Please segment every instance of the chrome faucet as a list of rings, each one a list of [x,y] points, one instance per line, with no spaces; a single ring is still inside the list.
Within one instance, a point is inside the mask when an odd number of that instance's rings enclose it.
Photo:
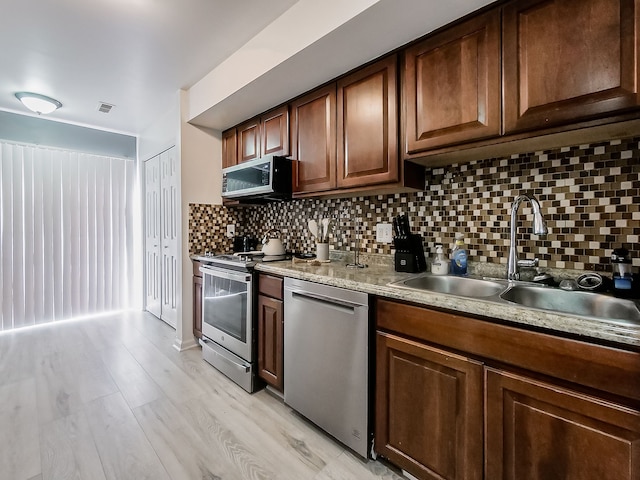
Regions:
[[[531,260],[518,260],[516,240],[517,224],[517,213],[520,205],[524,200],[528,200],[531,204],[534,216],[533,227],[533,233],[536,235],[546,235],[548,230],[544,219],[542,215],[540,205],[536,198],[525,194],[521,194],[515,198],[511,209],[510,232],[510,244],[508,260],[507,280],[519,280],[519,267],[532,268],[537,266],[539,262],[538,258]]]

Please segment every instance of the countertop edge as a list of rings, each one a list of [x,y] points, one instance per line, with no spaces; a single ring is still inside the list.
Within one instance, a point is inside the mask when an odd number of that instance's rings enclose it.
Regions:
[[[486,318],[490,321],[496,319],[504,321],[516,326],[528,326],[542,329],[550,333],[569,334],[590,343],[604,341],[616,344],[621,348],[637,350],[640,345],[640,329],[595,319],[560,314],[519,306],[426,291],[422,292],[390,286],[389,283],[411,277],[413,274],[395,272],[387,267],[371,267],[367,269],[348,269],[344,264],[338,263],[316,266],[302,263],[296,264],[282,262],[258,263],[255,268],[260,272],[269,273],[349,289],[386,298],[398,300],[420,305],[445,309],[454,312],[465,313]]]

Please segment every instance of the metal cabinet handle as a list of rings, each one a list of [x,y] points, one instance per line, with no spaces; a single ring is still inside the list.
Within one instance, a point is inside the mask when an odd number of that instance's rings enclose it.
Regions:
[[[303,299],[314,301],[337,309],[352,314],[354,313],[356,308],[360,306],[360,305],[350,302],[344,301],[318,294],[312,293],[305,291],[295,290],[290,291],[294,297],[300,297]]]

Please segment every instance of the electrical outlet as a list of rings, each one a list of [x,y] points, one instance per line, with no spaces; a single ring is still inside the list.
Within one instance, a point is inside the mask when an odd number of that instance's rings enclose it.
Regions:
[[[228,238],[232,238],[235,234],[235,224],[228,224],[226,227],[226,233]]]
[[[376,226],[376,243],[392,243],[393,239],[392,238],[392,225],[387,223],[378,223]]]

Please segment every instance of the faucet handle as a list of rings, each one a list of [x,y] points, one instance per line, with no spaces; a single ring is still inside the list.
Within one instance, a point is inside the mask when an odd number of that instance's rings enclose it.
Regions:
[[[517,261],[517,266],[523,268],[533,268],[537,267],[539,263],[539,259],[537,257],[532,260],[522,259],[521,259]]]

